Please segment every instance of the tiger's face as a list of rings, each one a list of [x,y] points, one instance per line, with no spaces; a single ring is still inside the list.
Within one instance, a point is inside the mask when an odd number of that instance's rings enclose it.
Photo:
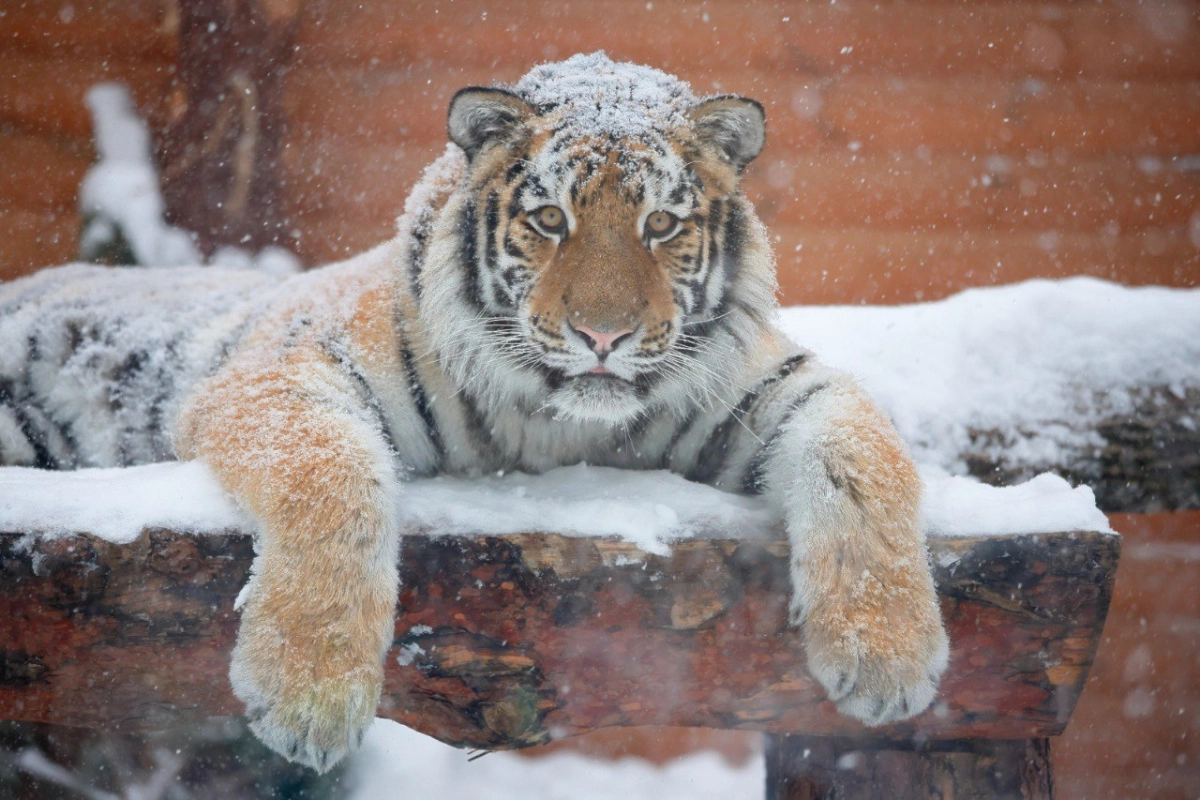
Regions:
[[[542,387],[542,403],[568,419],[621,423],[642,414],[666,388],[695,381],[713,368],[703,362],[702,337],[725,313],[751,221],[737,188],[740,171],[760,151],[763,140],[763,114],[758,103],[734,96],[699,102],[673,98],[659,120],[619,118],[608,126],[581,117],[578,104],[563,101],[536,104],[520,94],[494,89],[466,89],[451,102],[450,137],[467,154],[469,194],[462,212],[463,258],[469,296],[516,368],[535,374]]]

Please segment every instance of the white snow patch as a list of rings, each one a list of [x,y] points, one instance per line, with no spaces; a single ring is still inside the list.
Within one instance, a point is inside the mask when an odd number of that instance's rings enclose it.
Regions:
[[[86,248],[89,238],[111,235],[111,225],[114,221],[120,226],[139,263],[166,266],[197,264],[202,260],[189,235],[183,230],[166,225],[163,221],[164,204],[152,158],[148,126],[136,113],[129,90],[123,84],[102,83],[89,90],[85,99],[93,118],[95,145],[100,160],[86,174],[80,189],[80,209],[85,218],[93,215],[98,218],[83,231],[81,246]]]
[[[127,468],[87,469],[70,472],[57,472],[17,467],[0,468],[0,532],[59,534],[86,532],[118,544],[135,540],[144,529],[160,527],[182,532],[211,533],[232,529],[251,531],[257,527],[249,516],[239,511],[205,466],[198,462],[171,462]]]
[[[571,753],[560,753],[534,759],[503,752],[490,753],[487,757],[469,763],[468,754],[388,720],[377,719],[366,735],[362,748],[352,757],[349,778],[353,800],[395,796],[398,787],[409,787],[413,797],[441,800],[464,797],[477,800],[597,800],[618,797],[627,800],[719,800],[760,796],[765,782],[765,761],[753,757],[741,766],[732,766],[716,752],[698,752],[659,766],[638,758],[605,761]]]
[[[994,452],[1044,469],[1089,452],[1103,443],[1097,435],[1081,431],[1104,415],[1134,412],[1135,389],[1148,386],[1200,386],[1200,289],[1128,288],[1091,278],[1076,278],[1060,281],[1035,280],[1009,286],[969,290],[939,302],[893,307],[798,307],[783,309],[779,319],[786,333],[826,362],[857,375],[869,393],[891,416],[919,462],[934,464],[959,475],[966,472],[959,455],[966,451],[972,431],[994,432]]]
[[[1048,473],[1040,475],[1027,482],[1010,487],[990,487],[969,478],[931,474],[931,469],[922,472],[928,488],[922,509],[926,532],[931,535],[999,535],[1040,532],[1044,533],[1078,531],[1112,532],[1105,515],[1097,509],[1093,492],[1086,486],[1072,488],[1063,478]]]
[[[456,535],[498,535],[542,530],[575,536],[616,536],[649,553],[667,553],[670,542],[693,537],[749,538],[778,535],[779,517],[759,498],[730,494],[665,471],[632,471],[577,465],[537,475],[518,473],[474,479],[440,477],[407,483],[400,499],[400,519],[407,530]],[[145,528],[161,527],[196,533],[254,529],[252,521],[236,507],[200,462],[176,462],[124,468],[55,472],[13,467],[0,469],[0,531],[49,534],[88,532],[119,544],[134,540]],[[926,470],[927,489],[923,512],[930,535],[960,536],[1109,530],[1105,516],[1096,509],[1090,488],[1073,488],[1061,478],[1046,474],[1015,487],[995,488],[933,470]]]
[[[667,553],[669,541],[699,535],[725,535],[740,538],[769,530],[778,520],[759,499],[730,494],[665,471],[632,471],[576,464],[537,475],[518,473],[474,479],[440,477],[408,483],[401,501],[402,517],[412,525],[440,533],[462,534],[479,533],[503,534],[530,531],[544,531],[583,536],[617,536],[650,553]]]
[[[560,109],[562,122],[570,129],[568,136],[573,139],[602,137],[633,138],[682,127],[687,123],[686,113],[697,101],[688,84],[676,77],[652,68],[628,62],[613,62],[603,51],[590,54],[578,54],[564,61],[539,65],[526,74],[514,87],[516,93],[541,109]]]

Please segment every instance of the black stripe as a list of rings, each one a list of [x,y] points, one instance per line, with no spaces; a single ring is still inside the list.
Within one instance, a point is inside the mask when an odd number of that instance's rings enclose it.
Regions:
[[[393,454],[399,455],[396,440],[386,418],[378,398],[371,388],[364,373],[350,357],[343,344],[334,340],[324,339],[320,341],[321,350],[332,358],[344,374],[356,385],[360,399],[371,411],[380,430]]]
[[[508,467],[507,460],[491,435],[491,424],[476,403],[476,399],[467,391],[462,391],[459,396],[464,413],[468,436],[477,449],[482,455],[485,464]]]
[[[426,435],[437,455],[437,464],[433,470],[438,472],[445,460],[446,451],[440,434],[438,425],[433,413],[416,368],[413,353],[406,346],[402,345],[400,351],[401,359],[405,373],[415,405],[424,425]]]
[[[711,432],[701,449],[691,470],[685,476],[697,482],[710,483],[724,468],[735,427],[743,425],[744,418],[765,390],[793,373],[795,369],[807,360],[807,354],[799,354],[789,358],[780,365],[773,374],[763,380],[753,389],[745,394],[734,409]]]
[[[512,191],[507,208],[507,215],[509,220],[516,219],[522,212],[522,192],[529,180],[523,179]]]
[[[475,308],[481,310],[485,307],[481,289],[477,254],[476,237],[477,215],[473,205],[466,203],[458,222],[460,243],[460,262],[465,274],[465,290],[466,300]]]
[[[212,374],[225,364],[232,353],[241,343],[250,330],[259,320],[257,315],[251,315],[238,324],[229,334],[222,339],[217,349],[216,355],[204,373],[206,377]]]
[[[32,466],[39,469],[56,470],[62,468],[58,459],[54,457],[49,448],[46,433],[37,428],[29,412],[36,409],[31,405],[18,405],[14,403],[10,403],[6,406],[12,411],[22,434],[34,452],[34,462]]]
[[[800,408],[808,402],[814,395],[828,387],[829,383],[821,383],[812,387],[789,403],[789,407],[771,435],[749,463],[742,481],[742,491],[749,494],[761,494],[766,488],[766,461],[781,435],[784,429]]]

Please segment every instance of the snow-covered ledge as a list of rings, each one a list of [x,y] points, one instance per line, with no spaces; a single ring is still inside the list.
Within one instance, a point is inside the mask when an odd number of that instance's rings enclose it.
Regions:
[[[441,478],[409,484],[402,504],[407,527],[394,647],[388,656],[386,697],[380,712],[450,743],[475,747],[515,747],[606,726],[668,724],[851,736],[863,728],[836,713],[804,669],[801,635],[786,625],[787,547],[777,521],[757,500],[729,495],[664,472],[634,473],[580,465],[537,476],[494,476],[474,481]],[[224,679],[236,629],[234,602],[252,563],[251,526],[198,463],[58,473],[13,468],[0,470],[0,530],[20,532],[0,537],[0,618],[6,628],[0,717],[76,725],[151,728],[238,710]],[[1086,490],[1047,474],[1024,485],[999,490],[961,478],[930,477],[925,509],[933,560],[953,647],[952,665],[933,710],[890,731],[935,737],[1025,738],[1060,733],[1087,678],[1111,592],[1120,543]]]
[[[1029,740],[1062,732],[1081,690],[1101,635],[1120,548],[1090,490],[1047,474],[1002,490],[978,483],[1053,470],[1074,477],[1096,475],[1104,510],[1196,506],[1200,493],[1196,440],[1200,394],[1200,291],[1128,290],[1088,279],[972,291],[943,302],[899,308],[787,309],[783,325],[828,360],[856,373],[891,414],[921,463],[928,488],[924,514],[953,652],[938,702],[920,718],[872,735],[937,740],[966,737]],[[693,725],[862,738],[864,729],[837,714],[805,672],[799,633],[786,627],[786,548],[777,523],[757,502],[690,485],[666,473],[627,473],[579,465],[542,476],[490,476],[471,482],[445,478],[411,484],[402,502],[411,535],[402,551],[402,588],[381,713],[455,744],[489,748],[521,746],[604,726],[655,724]],[[197,464],[167,465],[54,474],[8,468],[0,473],[0,718],[143,729],[239,710],[224,679],[237,622],[234,604],[252,561],[250,525]]]

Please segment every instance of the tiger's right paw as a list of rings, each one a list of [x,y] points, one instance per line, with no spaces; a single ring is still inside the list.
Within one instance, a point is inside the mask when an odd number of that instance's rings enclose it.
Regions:
[[[278,664],[276,669],[266,669],[264,653],[244,644],[248,634],[244,625],[233,659],[230,675],[235,695],[245,703],[251,730],[267,746],[290,760],[324,773],[360,745],[373,720],[380,698],[383,667],[373,655],[368,662],[343,669],[345,659],[299,664],[299,654]],[[273,648],[271,655],[282,655],[285,648]],[[314,648],[295,648],[302,653]]]
[[[380,694],[378,682],[359,682],[340,680],[306,687],[292,696],[247,706],[250,728],[265,745],[289,759],[323,773],[359,747],[373,720]]]

